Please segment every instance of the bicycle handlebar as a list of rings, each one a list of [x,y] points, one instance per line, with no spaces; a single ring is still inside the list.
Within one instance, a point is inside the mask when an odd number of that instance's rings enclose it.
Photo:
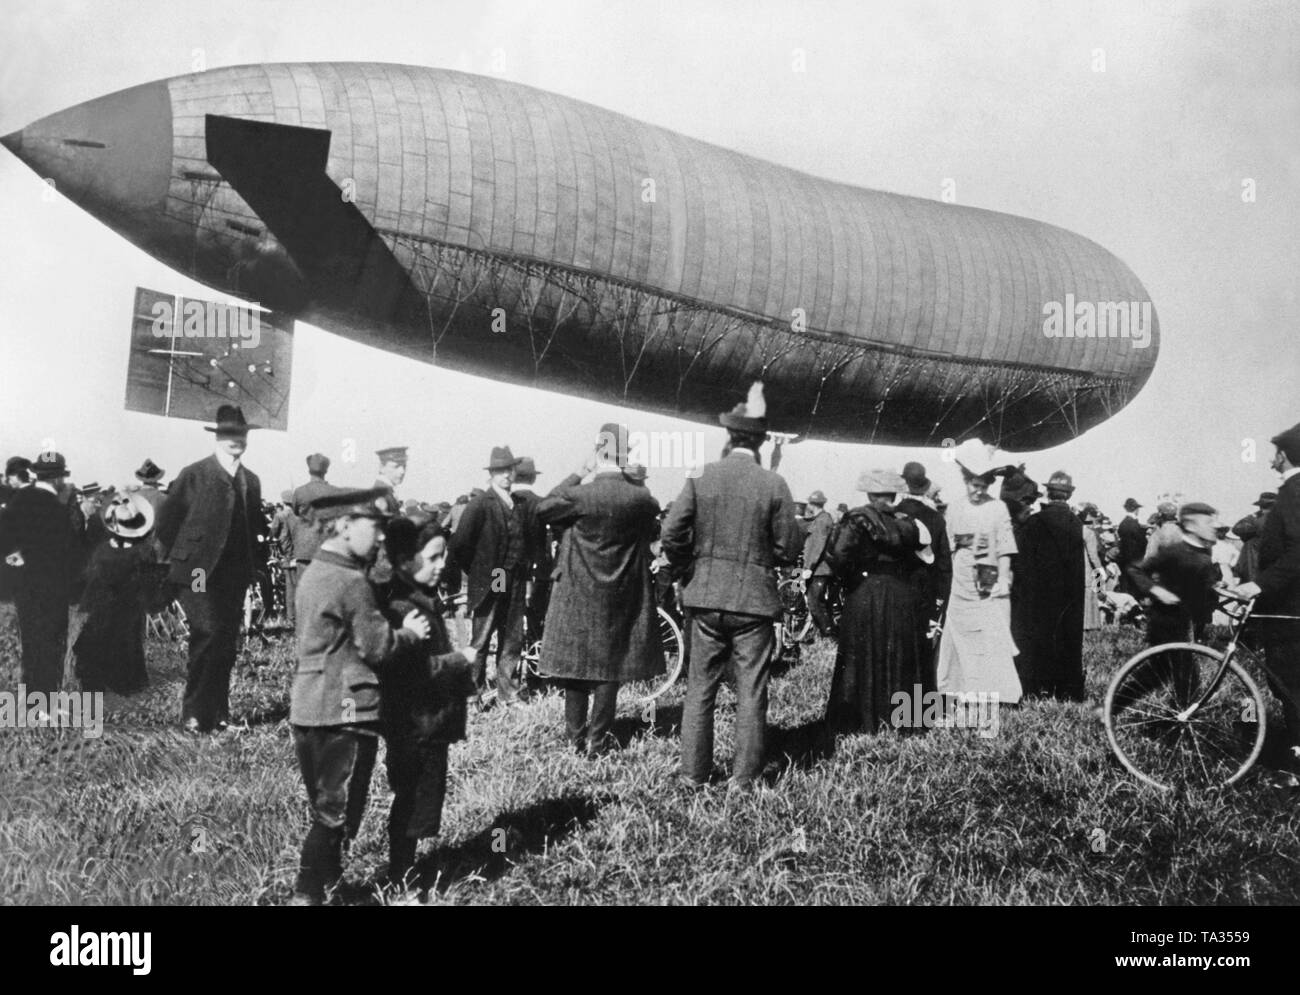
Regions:
[[[1214,591],[1221,599],[1235,602],[1243,604],[1251,604],[1257,599],[1258,595],[1246,597],[1237,594],[1228,588],[1220,587],[1215,587]]]

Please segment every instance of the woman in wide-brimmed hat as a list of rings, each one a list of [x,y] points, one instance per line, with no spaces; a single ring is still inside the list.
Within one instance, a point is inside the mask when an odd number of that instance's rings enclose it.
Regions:
[[[893,508],[897,495],[909,492],[906,482],[897,473],[887,470],[868,470],[859,479],[858,490],[867,493],[868,504],[849,511],[833,536],[826,557],[845,589],[845,605],[840,624],[839,645],[826,713],[826,729],[829,737],[858,732],[874,733],[889,725],[895,713],[905,715],[911,727],[912,707],[899,711],[895,697],[900,691],[910,696],[919,694],[924,683],[921,631],[927,607],[912,577],[923,562],[933,561],[929,533],[921,522]]]
[[[1005,704],[1018,703],[1023,693],[1014,662],[1018,650],[1012,637],[1010,613],[1011,561],[1017,550],[1007,505],[989,495],[989,487],[998,474],[1006,471],[1006,459],[999,459],[994,450],[975,439],[958,446],[954,454],[966,485],[966,500],[954,500],[946,517],[953,558],[953,580],[937,665],[937,683],[940,693],[964,695],[997,695],[993,700]]]
[[[89,615],[74,646],[76,657],[75,670],[83,691],[112,691],[126,695],[144,688],[148,683],[144,650],[145,615],[156,581],[154,575],[155,553],[150,538],[155,518],[152,504],[138,492],[117,493],[99,514],[106,535],[91,554],[81,606]]]

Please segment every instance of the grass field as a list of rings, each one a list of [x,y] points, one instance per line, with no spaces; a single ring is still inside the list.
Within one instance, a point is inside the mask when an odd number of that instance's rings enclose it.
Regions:
[[[430,903],[797,903],[1182,904],[1295,902],[1300,896],[1300,807],[1256,772],[1238,789],[1177,799],[1139,786],[1111,760],[1101,725],[1086,708],[1045,702],[1004,710],[999,735],[986,739],[966,730],[850,738],[829,759],[811,750],[829,684],[833,649],[821,644],[772,682],[769,737],[784,769],[770,789],[737,797],[719,787],[688,794],[675,784],[681,692],[669,694],[650,729],[630,702],[618,720],[625,748],[594,763],[570,754],[562,740],[562,700],[551,694],[527,706],[471,715],[470,740],[454,747],[443,838],[423,844],[421,867],[433,884]],[[110,695],[103,736],[85,739],[79,731],[0,729],[0,901],[7,903],[277,904],[287,900],[307,818],[286,720],[291,651],[283,641],[246,654],[233,684],[232,711],[246,726],[215,737],[185,738],[175,727],[185,657],[181,645],[150,643],[151,690],[127,700]],[[380,764],[340,898],[349,903],[379,903],[388,793]],[[1137,632],[1106,630],[1085,640],[1090,692],[1097,701],[1111,670],[1139,646]],[[12,612],[0,610],[0,690],[17,686],[17,650]],[[731,698],[723,692],[717,743],[720,758],[731,750]]]

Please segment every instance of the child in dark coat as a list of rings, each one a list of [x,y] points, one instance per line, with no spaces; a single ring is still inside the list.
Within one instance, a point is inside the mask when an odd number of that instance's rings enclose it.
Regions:
[[[401,650],[403,658],[381,676],[381,714],[387,747],[386,760],[389,783],[394,795],[389,819],[390,883],[406,885],[414,863],[418,840],[438,835],[446,791],[449,745],[466,738],[467,700],[475,692],[475,650],[452,651],[443,619],[444,609],[436,588],[446,561],[446,536],[434,521],[421,528],[409,519],[399,518],[388,523],[385,545],[392,573],[378,591],[388,619],[396,620],[415,610],[430,624],[426,643]]]

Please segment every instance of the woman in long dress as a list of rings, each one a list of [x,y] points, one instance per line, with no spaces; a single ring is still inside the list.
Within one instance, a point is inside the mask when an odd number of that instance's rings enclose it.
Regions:
[[[908,492],[904,479],[891,471],[872,470],[863,474],[857,489],[867,492],[869,504],[850,510],[834,534],[826,558],[846,590],[840,626],[839,645],[826,713],[827,737],[861,732],[876,733],[896,714],[915,716],[910,697],[920,695],[923,682],[922,640],[927,607],[911,580],[918,557],[926,553],[931,539],[923,523],[893,508],[897,493]],[[900,711],[895,694],[906,692],[910,706]]]
[[[1017,704],[1023,693],[1014,663],[1017,650],[1010,629],[1011,558],[1017,551],[1007,506],[987,493],[996,473],[986,457],[970,459],[971,467],[958,460],[966,486],[966,500],[955,500],[949,509],[947,523],[953,558],[953,579],[937,664],[937,688],[945,695],[995,695],[1000,704]]]
[[[1083,534],[1085,550],[1084,565],[1084,630],[1089,631],[1101,628],[1102,622],[1099,600],[1099,593],[1102,589],[1105,573],[1095,524],[1099,514],[1095,506],[1086,504],[1080,514],[1083,524]]]

